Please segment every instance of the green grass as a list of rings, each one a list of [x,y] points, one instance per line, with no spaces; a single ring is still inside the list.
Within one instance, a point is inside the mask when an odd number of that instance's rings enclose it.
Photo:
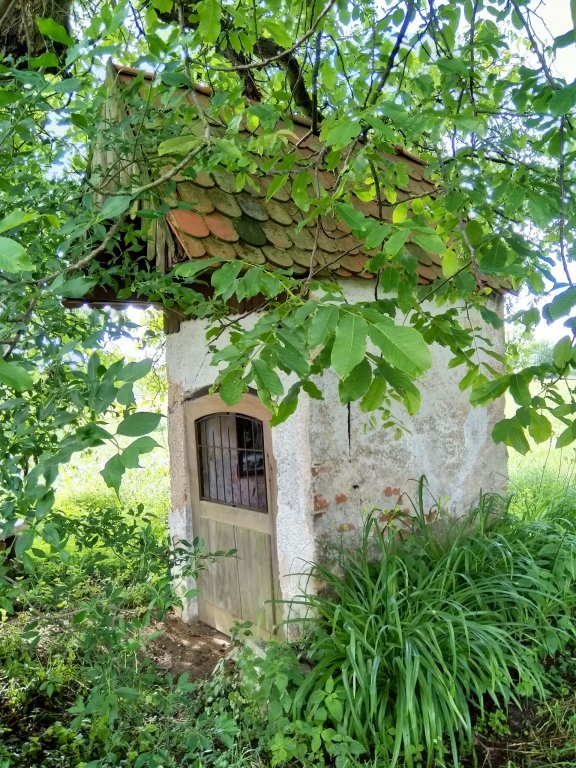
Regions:
[[[248,646],[208,681],[193,684],[161,675],[146,660],[147,626],[171,605],[166,522],[169,505],[169,482],[165,432],[154,435],[163,448],[142,457],[143,469],[127,471],[119,500],[98,474],[112,448],[90,450],[60,474],[54,514],[44,521],[45,542],[38,537],[24,565],[8,572],[11,580],[0,587],[0,599],[11,591],[17,614],[0,613],[0,768],[110,768],[186,768],[376,768],[443,767],[487,765],[496,753],[506,768],[567,768],[576,764],[576,671],[574,619],[576,608],[576,543],[575,452],[538,446],[529,457],[510,456],[512,500],[507,515],[499,500],[485,498],[482,509],[459,521],[448,518],[415,529],[406,541],[387,540],[370,518],[360,551],[342,551],[336,569],[314,566],[325,588],[301,599],[310,610],[306,642],[298,644],[274,644],[255,654]]]

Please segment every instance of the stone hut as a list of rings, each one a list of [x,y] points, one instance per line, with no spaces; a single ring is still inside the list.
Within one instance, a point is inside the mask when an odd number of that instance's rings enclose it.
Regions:
[[[432,367],[421,381],[422,407],[398,440],[390,430],[372,425],[355,404],[341,405],[336,378],[326,374],[317,383],[325,398],[321,401],[302,396],[295,413],[282,424],[270,427],[268,411],[254,394],[246,394],[233,408],[208,391],[215,378],[205,337],[206,320],[171,320],[166,350],[169,385],[168,427],[171,471],[172,503],[169,524],[173,541],[203,538],[209,551],[236,549],[237,558],[220,558],[199,575],[198,597],[185,603],[185,618],[196,617],[227,633],[234,621],[252,621],[261,635],[272,634],[285,613],[286,602],[299,593],[309,562],[322,555],[328,541],[357,532],[367,511],[378,508],[385,522],[396,508],[408,506],[406,494],[414,494],[417,479],[425,474],[431,496],[456,512],[466,511],[482,490],[504,490],[506,481],[506,449],[491,442],[491,426],[504,415],[501,402],[474,409],[458,385],[461,374],[448,366],[447,350],[434,346]],[[232,173],[202,173],[178,176],[168,215],[158,222],[148,244],[148,256],[162,272],[185,260],[209,256],[291,270],[295,276],[305,276],[313,269],[340,283],[349,301],[370,300],[374,294],[374,274],[363,269],[369,257],[344,221],[324,215],[317,237],[311,227],[301,225],[303,216],[292,200],[290,182],[267,198],[271,178],[259,177],[247,188],[239,191]],[[394,180],[399,200],[433,193],[435,188],[422,161],[398,148],[382,159]],[[306,121],[294,119],[289,136],[292,151],[304,165],[317,150],[318,142]],[[405,249],[418,259],[418,281],[424,286],[443,279],[440,257],[408,242]],[[366,215],[385,220],[392,210],[375,201],[352,198],[354,206]],[[479,315],[473,320],[498,351],[503,351],[504,331],[485,324]],[[119,66],[109,73],[112,88],[118,90],[142,74]],[[99,148],[98,165],[103,178],[117,160],[113,148]],[[487,300],[493,310],[500,312],[500,285],[486,277],[491,293]],[[122,99],[110,99],[106,120],[119,119]],[[193,97],[208,111],[211,91],[199,87]],[[319,182],[328,189],[335,184],[335,174],[322,170]],[[247,328],[255,321],[249,316],[244,322]],[[150,87],[145,77],[140,87]]]

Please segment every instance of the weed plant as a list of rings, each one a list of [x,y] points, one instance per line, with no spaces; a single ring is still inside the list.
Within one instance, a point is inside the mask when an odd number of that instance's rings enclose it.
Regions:
[[[380,529],[376,513],[367,518],[359,550],[340,549],[337,568],[315,564],[312,576],[324,585],[319,594],[308,594],[298,602],[307,615],[306,655],[313,667],[294,695],[292,714],[297,720],[313,720],[331,698],[328,720],[360,744],[381,765],[451,765],[458,766],[460,750],[472,750],[474,718],[484,715],[488,701],[503,709],[529,695],[544,700],[547,677],[542,659],[566,648],[575,636],[576,529],[553,523],[524,523],[503,514],[494,514],[494,499],[485,498],[480,508],[459,521],[425,524],[423,514],[417,516],[411,535],[401,541]]]

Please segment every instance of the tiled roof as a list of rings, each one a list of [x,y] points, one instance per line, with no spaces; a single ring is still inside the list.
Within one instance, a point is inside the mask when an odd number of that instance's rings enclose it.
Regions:
[[[358,277],[373,281],[377,275],[364,269],[366,262],[377,251],[364,251],[363,242],[353,236],[347,224],[333,214],[321,216],[318,221],[303,225],[304,215],[292,200],[291,185],[298,171],[310,169],[315,182],[328,191],[336,185],[336,175],[326,170],[316,170],[314,160],[324,148],[319,138],[313,135],[306,120],[295,120],[286,134],[292,145],[288,148],[299,160],[287,182],[266,201],[268,187],[276,179],[276,175],[253,176],[241,191],[237,189],[235,175],[227,172],[184,172],[174,178],[177,190],[171,205],[185,204],[186,208],[173,207],[166,220],[177,241],[165,266],[169,269],[176,263],[189,259],[212,257],[227,261],[238,259],[254,264],[289,270],[296,276],[305,276],[311,273],[338,278]],[[394,187],[398,202],[411,198],[433,195],[437,187],[427,177],[426,164],[398,147],[395,154],[379,154],[379,166],[387,169],[387,175],[397,180]],[[442,277],[441,256],[426,252],[416,244],[408,242],[404,247],[418,258],[418,281],[426,285]],[[392,220],[393,206],[373,200],[365,201],[351,193],[350,201],[354,207],[369,217],[387,222]],[[210,89],[198,85],[194,98],[209,112]],[[116,67],[120,81],[130,81],[140,71],[124,67]],[[485,282],[498,291],[499,284],[487,276]],[[217,136],[218,123],[212,127]]]

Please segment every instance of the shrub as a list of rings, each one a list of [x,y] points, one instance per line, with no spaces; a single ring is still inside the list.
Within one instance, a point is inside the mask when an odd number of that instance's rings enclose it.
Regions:
[[[394,540],[379,528],[376,513],[367,518],[359,551],[340,550],[338,568],[314,564],[313,577],[325,585],[319,594],[308,594],[299,601],[307,613],[306,653],[313,667],[294,695],[293,716],[299,720],[314,720],[320,710],[327,711],[333,726],[341,728],[383,764],[394,766],[402,760],[407,766],[443,764],[448,752],[457,767],[459,747],[472,748],[473,717],[484,714],[487,700],[502,708],[526,695],[544,696],[546,674],[540,659],[563,648],[574,638],[574,583],[576,579],[576,532],[552,523],[524,523],[501,514],[488,514],[487,498],[479,510],[458,521],[425,525],[422,514],[417,518],[412,534],[402,541]]]

